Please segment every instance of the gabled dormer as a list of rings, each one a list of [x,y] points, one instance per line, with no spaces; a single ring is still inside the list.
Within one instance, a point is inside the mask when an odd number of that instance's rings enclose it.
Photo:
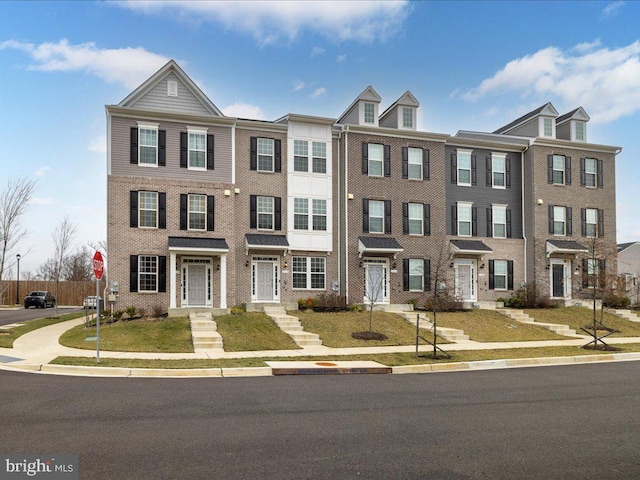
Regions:
[[[379,126],[378,118],[379,114],[379,105],[381,101],[381,97],[377,93],[371,86],[368,86],[351,104],[339,118],[338,123],[344,124],[377,127]]]
[[[591,119],[582,107],[578,107],[578,108],[568,113],[561,116],[556,119],[556,132],[557,138],[567,140],[578,142],[587,142],[587,122]]]
[[[152,110],[175,113],[200,115],[207,116],[224,117],[222,113],[178,65],[174,60],[171,60],[117,105],[121,107],[128,107],[133,109]]]
[[[558,112],[550,102],[526,114],[512,122],[492,132],[498,134],[504,134],[518,136],[552,138],[556,138],[556,124],[555,120],[558,116]]]
[[[417,109],[420,104],[410,91],[406,91],[401,97],[383,112],[379,120],[380,126],[384,127],[411,130],[417,130]]]

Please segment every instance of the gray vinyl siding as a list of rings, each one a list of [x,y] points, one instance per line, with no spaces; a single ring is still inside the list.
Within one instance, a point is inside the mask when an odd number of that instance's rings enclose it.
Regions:
[[[186,114],[205,115],[211,115],[211,113],[190,91],[178,78],[175,74],[171,73],[164,78],[152,89],[148,92],[138,101],[130,106],[142,109]],[[167,95],[167,82],[170,80],[176,81],[178,85],[178,97],[171,97]]]
[[[571,122],[569,121],[570,122],[566,122],[559,126],[556,126],[556,138],[561,139],[567,140],[571,140]]]
[[[159,178],[232,183],[232,136],[231,129],[227,127],[213,126],[208,126],[208,133],[214,135],[214,154],[215,170],[195,171],[180,167],[180,132],[187,132],[187,123],[160,122],[159,129],[166,130],[166,166],[152,167],[139,166],[130,162],[130,134],[131,127],[137,127],[137,120],[129,118],[112,117],[112,175],[141,176]]]
[[[540,136],[539,128],[538,117],[534,117],[523,124],[512,130],[508,132],[509,135],[531,137],[536,137]]]
[[[398,128],[397,119],[397,108],[399,107],[394,107],[391,111],[387,112],[384,117],[380,118],[379,122],[379,126],[382,127],[394,128]]]
[[[451,206],[459,202],[472,202],[477,209],[477,238],[487,238],[487,214],[486,209],[495,204],[506,205],[511,211],[511,238],[517,239],[523,237],[522,220],[522,201],[521,197],[522,185],[521,171],[522,165],[520,153],[505,153],[510,161],[511,186],[504,189],[497,189],[486,185],[486,157],[491,156],[492,150],[472,149],[472,156],[476,156],[476,170],[477,180],[476,185],[468,186],[461,186],[451,183],[451,154],[456,152],[456,147],[448,145],[445,149],[446,183],[446,203],[447,233],[452,235],[451,220]]]
[[[358,125],[359,123],[359,105],[357,102],[352,109],[343,117],[343,119],[341,123],[345,124],[354,125]]]

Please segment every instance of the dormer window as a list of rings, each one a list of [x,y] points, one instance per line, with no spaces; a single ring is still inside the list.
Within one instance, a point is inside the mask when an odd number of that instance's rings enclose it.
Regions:
[[[583,142],[586,141],[586,126],[585,122],[581,121],[574,121],[574,140]]]
[[[375,104],[371,103],[364,103],[364,123],[369,124],[375,124]]]
[[[553,119],[545,117],[544,119],[543,117],[543,136],[548,137],[554,137],[553,128]]]
[[[413,129],[414,127],[413,109],[409,107],[402,107],[402,127],[404,128],[408,128]]]

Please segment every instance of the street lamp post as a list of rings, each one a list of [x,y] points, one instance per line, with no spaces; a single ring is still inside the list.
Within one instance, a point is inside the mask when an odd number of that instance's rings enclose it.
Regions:
[[[20,254],[16,254],[17,266],[17,270],[16,289],[16,304],[20,304],[19,287],[19,266],[20,258],[21,258]]]

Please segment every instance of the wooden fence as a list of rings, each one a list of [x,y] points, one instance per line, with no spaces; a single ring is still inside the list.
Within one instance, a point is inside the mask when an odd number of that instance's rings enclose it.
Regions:
[[[19,283],[19,303],[22,304],[26,295],[33,291],[43,290],[51,292],[56,298],[58,305],[63,305],[82,306],[84,300],[87,296],[96,294],[96,286],[95,281],[60,281],[57,288],[55,281],[46,281],[36,280],[32,281],[22,280]],[[16,304],[17,282],[9,280],[1,282],[0,287],[0,305],[12,305]],[[104,296],[103,291],[105,287],[104,280],[100,284],[100,297]]]

